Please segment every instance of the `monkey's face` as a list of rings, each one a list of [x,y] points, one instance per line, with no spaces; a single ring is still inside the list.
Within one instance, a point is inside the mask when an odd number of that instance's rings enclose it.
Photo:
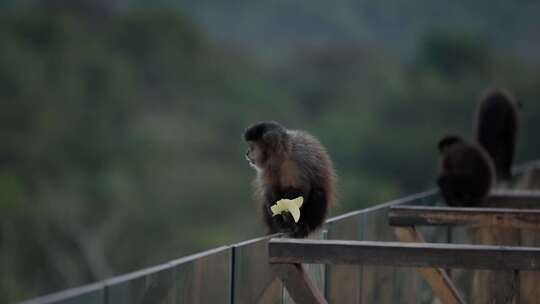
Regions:
[[[255,142],[249,141],[248,144],[248,148],[246,154],[246,158],[251,166],[258,171],[262,170],[264,162],[264,152],[262,148],[259,144]]]

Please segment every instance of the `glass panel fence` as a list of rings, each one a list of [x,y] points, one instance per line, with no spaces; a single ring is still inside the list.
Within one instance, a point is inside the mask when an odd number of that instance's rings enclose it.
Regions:
[[[360,303],[361,293],[361,289],[362,267],[353,265],[327,265],[326,296],[330,303]],[[364,215],[361,213],[349,216],[337,218],[332,220],[327,224],[328,234],[328,239],[355,240],[362,240],[362,232],[360,228],[360,222]]]
[[[175,275],[174,280],[174,286],[176,295],[174,303],[179,304],[223,304],[230,303],[232,295],[232,284],[231,280],[232,268],[232,247],[223,247],[211,251],[168,263],[173,266]]]
[[[105,304],[105,291],[104,284],[98,283],[68,290],[42,297],[22,302],[19,304],[89,304]]]
[[[283,293],[281,281],[275,276],[270,268],[268,261],[268,241],[273,237],[271,236],[261,238],[247,241],[234,246],[234,278],[233,291],[235,304],[253,304],[257,303],[266,304],[281,304],[283,300]]]
[[[273,303],[277,304],[292,303],[291,299],[279,280],[272,272],[268,263],[268,242],[274,235],[251,240],[228,247],[223,247],[183,258],[154,267],[108,280],[101,284],[94,284],[26,302],[23,304],[68,303],[98,304],[107,303],[156,303],[160,304],[179,303]],[[305,265],[309,275],[315,284],[325,295],[331,303],[426,303],[432,300],[431,291],[415,269],[384,267],[365,267],[346,265],[318,265]],[[329,220],[323,229],[311,237],[315,239],[369,240],[376,241],[396,241],[393,227],[389,227],[387,217],[389,206],[397,204],[434,205],[440,203],[440,197],[433,190],[415,196],[370,208],[349,213]],[[420,230],[428,242],[448,241],[447,229],[421,228]],[[453,241],[458,240],[460,234],[453,232]]]
[[[144,270],[111,279],[106,281],[107,295],[107,303],[123,304],[132,303],[144,304],[149,303],[165,304],[182,303],[229,303],[231,298],[230,293],[231,287],[230,278],[232,249],[228,247],[223,247],[194,255]]]
[[[173,286],[174,278],[174,273],[172,267],[166,263],[158,266],[136,272],[111,279],[106,281],[107,289],[107,303],[123,304],[144,303],[171,304],[174,303],[175,291]]]
[[[362,273],[362,303],[394,303],[394,290],[395,286],[394,277],[396,269],[393,267],[382,267],[364,266]],[[388,220],[387,216],[389,207],[375,208],[370,212],[365,214],[362,221],[363,240],[370,241],[396,241],[394,234],[393,228],[388,225]]]

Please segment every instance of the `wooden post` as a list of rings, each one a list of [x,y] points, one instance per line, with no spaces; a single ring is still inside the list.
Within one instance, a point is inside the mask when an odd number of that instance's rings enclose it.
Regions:
[[[432,289],[434,293],[441,302],[445,304],[461,304],[465,303],[461,296],[455,287],[444,269],[438,268],[426,268],[422,267],[418,269]],[[398,239],[403,242],[412,242],[423,243],[424,241],[422,237],[415,228],[411,227],[407,228],[397,228],[395,229]]]
[[[513,299],[517,297],[519,293],[519,289],[514,289],[515,281],[514,271],[485,271],[483,272],[477,272],[473,287],[475,298],[481,303],[511,304]],[[476,242],[474,243],[485,245],[516,246],[520,246],[519,235],[519,230],[515,229],[509,229],[490,227],[477,229],[476,234]]]
[[[319,290],[315,287],[306,273],[304,267],[300,264],[270,264],[275,273],[282,281],[292,299],[298,304],[327,304],[326,300]]]

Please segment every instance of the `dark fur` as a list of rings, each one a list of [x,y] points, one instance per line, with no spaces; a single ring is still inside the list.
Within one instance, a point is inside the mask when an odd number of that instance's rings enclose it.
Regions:
[[[520,105],[511,95],[504,91],[497,89],[490,89],[483,94],[479,100],[476,115],[476,139],[484,148],[493,160],[498,180],[509,180],[511,177],[511,169],[514,159],[516,140],[519,124],[519,109]]]
[[[456,136],[447,136],[440,140],[438,147],[440,153],[439,174],[437,182],[441,193],[443,197],[449,206],[472,206],[480,204],[487,195],[495,180],[495,175],[492,161],[481,146],[467,142],[461,138]]]
[[[261,122],[248,127],[244,135],[245,140],[256,149],[261,149],[258,153],[248,150],[247,156],[251,163],[255,163],[258,173],[255,182],[257,199],[261,207],[263,219],[269,233],[284,232],[293,237],[302,238],[322,225],[326,217],[329,206],[334,202],[335,180],[335,175],[332,162],[324,148],[317,139],[305,132],[292,130],[288,130],[276,122]],[[304,196],[304,202],[301,208],[301,214],[299,222],[295,223],[290,214],[286,213],[282,215],[272,216],[270,207],[283,198],[292,199],[299,196]]]

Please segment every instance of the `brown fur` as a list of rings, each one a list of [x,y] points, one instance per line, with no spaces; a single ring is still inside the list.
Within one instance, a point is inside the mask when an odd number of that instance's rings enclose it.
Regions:
[[[322,225],[327,214],[328,208],[335,200],[335,174],[332,162],[325,149],[316,138],[303,131],[288,130],[275,122],[261,122],[248,127],[244,136],[250,147],[246,155],[252,166],[256,168],[258,172],[255,184],[257,200],[260,204],[262,214],[269,233],[284,232],[294,237],[304,237],[308,234]],[[289,214],[271,216],[270,207],[282,198],[292,199],[300,196],[304,196],[304,203],[301,208],[301,216],[299,222],[295,223]]]
[[[446,136],[439,142],[440,160],[439,168],[440,172],[437,182],[443,197],[449,206],[473,206],[481,203],[488,193],[495,181],[495,175],[492,161],[482,147],[476,144],[470,143],[457,136]]]
[[[492,159],[496,170],[497,179],[504,181],[511,179],[511,169],[514,159],[516,141],[519,125],[519,111],[520,103],[510,94],[502,89],[490,89],[483,93],[478,102],[478,106],[475,115],[476,140],[482,145]]]

